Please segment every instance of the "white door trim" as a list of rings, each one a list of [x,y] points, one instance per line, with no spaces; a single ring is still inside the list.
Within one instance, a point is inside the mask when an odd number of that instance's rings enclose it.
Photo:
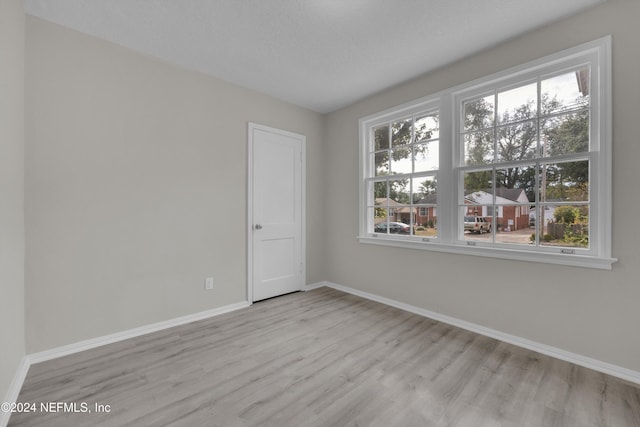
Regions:
[[[253,138],[254,130],[260,130],[280,134],[284,136],[292,137],[301,141],[301,230],[301,289],[306,283],[306,137],[303,135],[258,124],[249,121],[248,125],[247,168],[247,222],[246,226],[247,242],[247,282],[246,297],[249,304],[253,304],[253,228],[254,224],[253,211],[253,179],[254,161],[253,154],[254,142]]]

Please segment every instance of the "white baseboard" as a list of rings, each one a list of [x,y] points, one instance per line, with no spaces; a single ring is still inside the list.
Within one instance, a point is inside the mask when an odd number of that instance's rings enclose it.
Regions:
[[[619,378],[640,385],[640,372],[632,370],[595,359],[536,342],[459,319],[397,301],[352,288],[329,282],[324,282],[311,285],[309,290],[325,286],[394,307],[422,316],[505,342],[581,366]]]
[[[172,319],[143,326],[108,335],[71,344],[36,353],[26,355],[23,359],[16,373],[3,402],[16,402],[30,366],[33,364],[76,353],[131,338],[181,325],[217,316],[251,306],[248,301],[233,304]],[[0,427],[5,427],[9,420],[11,414],[0,411]]]
[[[29,364],[33,364],[49,360],[109,344],[151,333],[200,320],[216,316],[247,307],[251,304],[245,301],[213,309],[188,315],[131,329],[120,332],[75,343],[32,354],[27,355]]]
[[[318,288],[330,286],[328,284],[328,282],[320,282],[309,284],[304,285],[302,289],[301,290],[307,292],[305,291],[310,291]]]
[[[16,402],[30,366],[27,357],[23,357],[19,366],[15,374],[3,401],[1,402]],[[0,426],[5,427],[8,423],[11,413],[12,412],[5,412],[0,410]]]

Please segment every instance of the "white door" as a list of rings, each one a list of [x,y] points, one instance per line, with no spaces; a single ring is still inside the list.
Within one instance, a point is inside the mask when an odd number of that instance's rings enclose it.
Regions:
[[[304,136],[255,124],[249,122],[249,157],[248,244],[249,248],[248,277],[248,299],[252,302],[300,290],[304,281],[304,168],[305,140]]]

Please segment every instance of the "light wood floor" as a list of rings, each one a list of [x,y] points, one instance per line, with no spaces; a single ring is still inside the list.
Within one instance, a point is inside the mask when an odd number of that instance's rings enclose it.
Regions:
[[[292,294],[259,303],[242,310],[31,366],[19,399],[23,402],[85,402],[92,411],[95,404],[111,405],[109,414],[13,414],[8,425],[15,426],[285,426],[546,426],[640,426],[640,388],[599,373],[406,312],[331,289],[323,288],[308,292]]]

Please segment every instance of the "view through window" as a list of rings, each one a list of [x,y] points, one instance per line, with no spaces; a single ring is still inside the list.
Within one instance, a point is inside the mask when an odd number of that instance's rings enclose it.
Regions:
[[[403,118],[382,123],[372,128],[372,142],[370,156],[374,174],[368,181],[369,190],[368,199],[369,220],[368,229],[376,233],[429,237],[437,236],[437,174],[439,158],[439,117],[437,109],[426,112],[419,112]]]
[[[604,268],[611,268],[611,222],[610,37],[601,39],[370,116],[360,120],[360,242],[476,255]]]
[[[590,188],[590,67],[583,67],[555,75],[464,101],[461,107],[464,118],[460,129],[463,157],[459,173],[463,188],[459,195],[459,216],[464,223],[463,240],[481,241],[527,245],[544,245],[571,248],[589,248]],[[478,217],[482,218],[483,223],[477,223]]]

